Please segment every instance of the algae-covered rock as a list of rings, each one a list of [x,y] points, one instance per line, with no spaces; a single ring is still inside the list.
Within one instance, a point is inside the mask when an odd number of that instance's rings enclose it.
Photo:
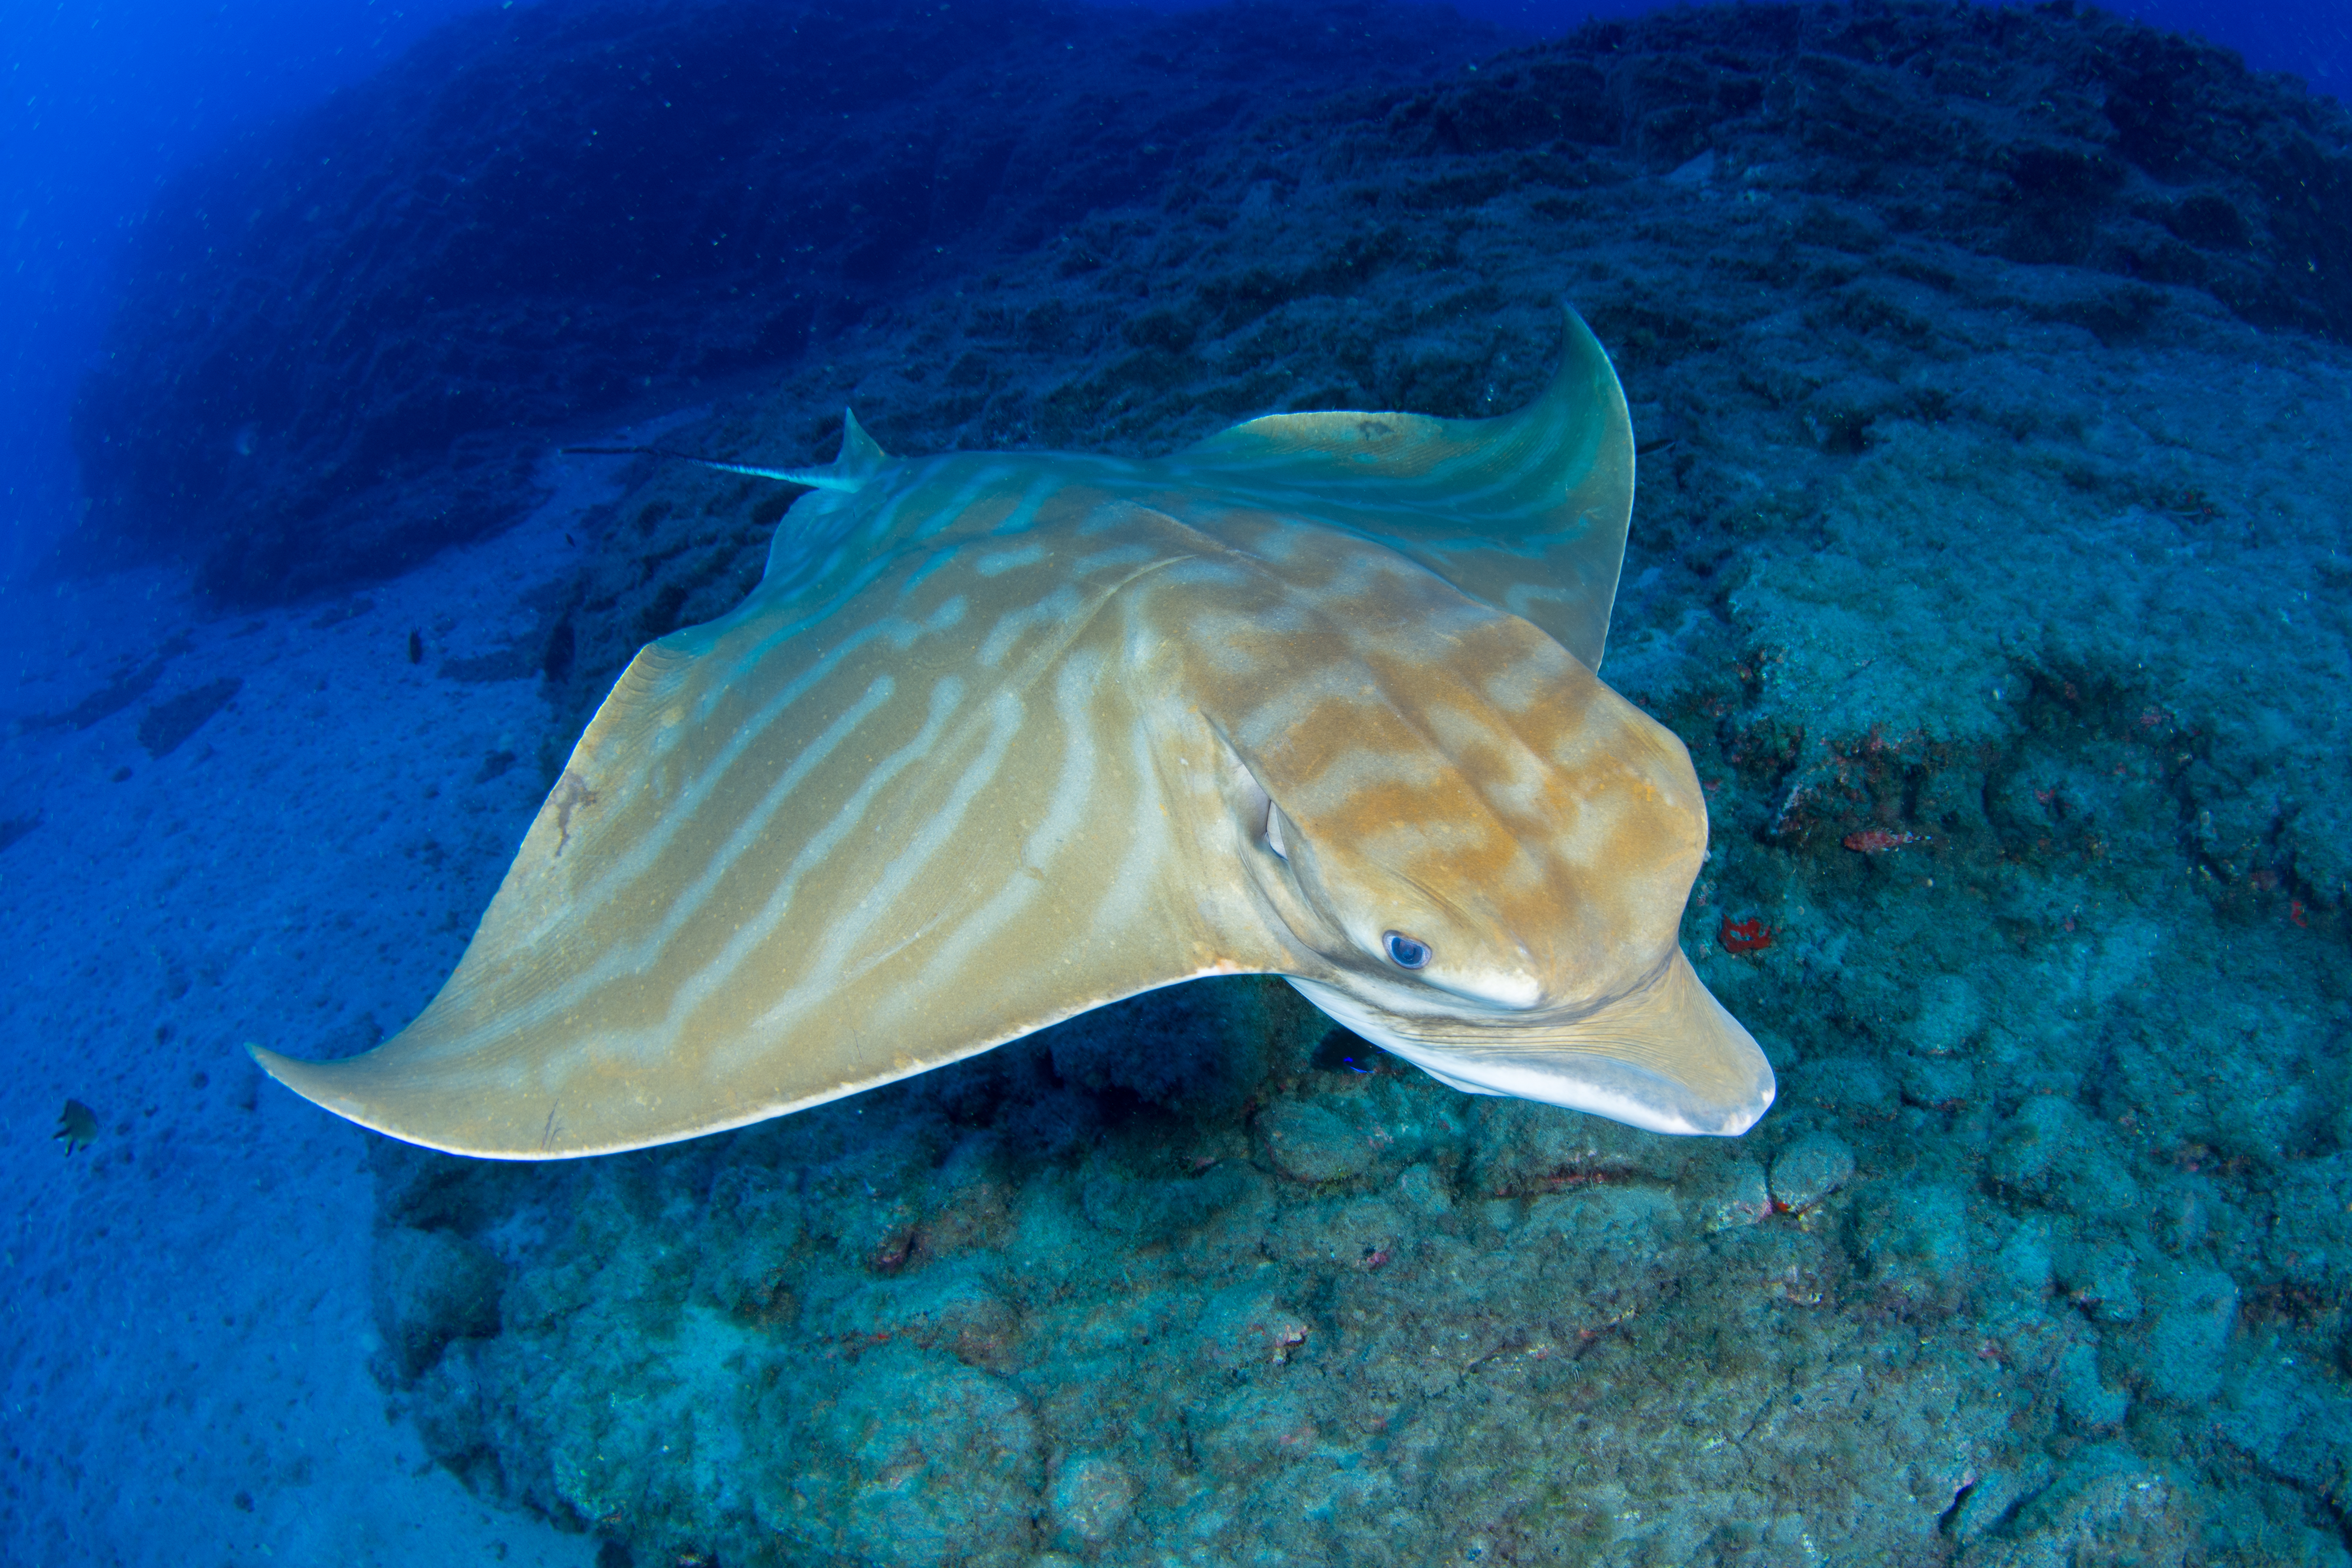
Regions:
[[[1397,1177],[1395,1189],[1399,1201],[1426,1220],[1439,1218],[1451,1211],[1454,1205],[1453,1196],[1443,1176],[1428,1163],[1411,1165]]]
[[[1964,1049],[1982,1022],[1982,1003],[1975,987],[1966,974],[1942,973],[1930,976],[1919,991],[1919,1009],[1913,1028],[1913,1044],[1919,1052],[1937,1057]]]
[[[1423,1223],[1381,1196],[1360,1196],[1343,1203],[1290,1209],[1268,1224],[1265,1245],[1267,1255],[1284,1262],[1324,1268],[1353,1267],[1370,1271],[1384,1267],[1423,1227]]]
[[[412,1379],[436,1363],[453,1340],[495,1335],[500,1328],[500,1299],[506,1270],[497,1257],[474,1241],[447,1231],[394,1227],[379,1236],[372,1264],[376,1323],[388,1351],[403,1375]]]
[[[757,1172],[732,1170],[719,1172],[713,1181],[703,1223],[707,1244],[698,1251],[694,1295],[737,1314],[754,1315],[772,1306],[783,1261],[803,1238],[793,1194]]]
[[[1201,1413],[1201,1450],[1209,1474],[1235,1480],[1252,1478],[1296,1455],[1312,1452],[1322,1438],[1313,1404],[1300,1389],[1254,1384],[1237,1388],[1210,1401]]]
[[[2344,1399],[2341,1384],[2324,1368],[2312,1368],[2274,1353],[2248,1367],[2214,1409],[2189,1418],[2209,1418],[2213,1430],[2254,1463],[2295,1480],[2338,1514],[2352,1501],[2352,1409]],[[2347,1554],[2340,1540],[2331,1543],[2337,1556],[2316,1555],[2314,1561],[2339,1561]]]
[[[2121,1442],[2086,1447],[2059,1468],[2046,1485],[2019,1504],[2001,1538],[1979,1542],[1961,1559],[1972,1568],[2028,1568],[2081,1561],[2084,1553],[2128,1555],[2131,1561],[2152,1565],[2176,1565],[2189,1563],[2196,1540],[2186,1525],[2178,1482],[2162,1468],[2145,1461]]]
[[[1239,1162],[1217,1161],[1192,1174],[1143,1177],[1123,1170],[1116,1160],[1098,1151],[1088,1159],[1084,1179],[1084,1206],[1087,1220],[1108,1233],[1130,1237],[1166,1238],[1200,1226],[1219,1213],[1251,1196],[1258,1186],[1250,1171]]]
[[[1849,1056],[1807,1057],[1788,1077],[1783,1091],[1784,1102],[1818,1108],[1846,1122],[1865,1122],[1891,1114],[1900,1100],[1895,1076],[1882,1060]]]
[[[2053,1226],[2047,1215],[2022,1216],[2008,1227],[2008,1236],[2000,1244],[1991,1272],[1995,1280],[2007,1285],[2014,1300],[2038,1307],[2050,1291],[2053,1278]]]
[[[1277,1298],[1276,1282],[1266,1279],[1242,1279],[1202,1300],[1190,1334],[1193,1350],[1205,1364],[1230,1371],[1286,1363],[1308,1341],[1311,1325],[1304,1316]]]
[[[2128,1394],[2101,1380],[2096,1348],[2090,1342],[2076,1342],[2060,1355],[2053,1373],[2061,1405],[2071,1421],[2087,1430],[2113,1429],[2122,1422],[2130,1405]]]
[[[2022,1499],[2032,1496],[2048,1483],[2049,1467],[2046,1461],[2022,1471],[2013,1468],[1989,1468],[1970,1480],[1952,1510],[1948,1528],[1953,1539],[1965,1545],[2002,1528]]]
[[[1290,1100],[1272,1108],[1260,1117],[1257,1127],[1270,1162],[1286,1177],[1310,1184],[1341,1180],[1360,1174],[1370,1164],[1374,1152],[1360,1131],[1344,1117],[1320,1102]]]
[[[1901,1184],[1874,1191],[1856,1219],[1856,1232],[1874,1279],[1903,1296],[1922,1300],[1942,1298],[1961,1283],[1970,1254],[1967,1201],[1961,1193],[1944,1185]]]
[[[2352,1151],[2292,1162],[2282,1173],[2274,1194],[2275,1211],[2282,1221],[2270,1247],[2270,1261],[2283,1278],[2323,1299],[2352,1299]]]
[[[2148,1327],[2142,1369],[2152,1396],[2187,1405],[2201,1404],[2218,1392],[2241,1298],[2237,1284],[2227,1273],[2207,1267],[2191,1266],[2157,1272],[2158,1309]]]
[[[1137,1490],[1135,1482],[1125,1468],[1114,1460],[1091,1456],[1070,1458],[1060,1466],[1050,1493],[1053,1521],[1081,1549],[1100,1544],[1118,1532],[1131,1510]]]
[[[1841,1138],[1824,1131],[1815,1131],[1801,1136],[1774,1158],[1769,1177],[1771,1198],[1786,1210],[1807,1210],[1846,1184],[1855,1171],[1853,1150]]]
[[[1684,1142],[1648,1135],[1617,1122],[1516,1100],[1483,1097],[1469,1103],[1472,1154],[1466,1180],[1472,1190],[1496,1196],[1547,1193],[1595,1182],[1671,1181],[1681,1173],[1693,1152]]]
[[[999,1371],[1009,1361],[1022,1334],[1018,1304],[999,1289],[991,1272],[968,1265],[949,1265],[901,1278],[864,1279],[851,1282],[837,1294],[811,1289],[800,1302],[799,1323],[803,1331],[835,1344],[904,1342],[950,1354],[968,1364]]]
[[[2073,1245],[2060,1250],[2055,1257],[2054,1277],[2059,1286],[2084,1313],[2098,1321],[2119,1324],[2137,1321],[2143,1308],[2136,1279],[2138,1260],[2135,1247],[2126,1243],[2114,1242],[2096,1246]]]
[[[1973,1098],[1978,1079],[1972,1064],[1946,1056],[1904,1055],[1895,1064],[1903,1098],[1907,1103],[1936,1109],[1952,1109]]]
[[[831,1395],[793,1407],[786,1446],[755,1494],[760,1522],[788,1540],[868,1563],[915,1568],[954,1563],[1013,1564],[1026,1561],[1044,1481],[1045,1456],[1034,1419],[1018,1390],[994,1377],[933,1352],[896,1342],[865,1352]]]
[[[2012,1118],[1993,1151],[1988,1168],[1992,1180],[2027,1194],[2054,1197],[2106,1212],[2128,1212],[2138,1186],[2119,1155],[2112,1131],[2085,1117],[2078,1107],[2057,1096],[2039,1095],[2031,1098]]]
[[[1696,1163],[1680,1190],[1698,1205],[1700,1223],[1708,1232],[1758,1224],[1772,1215],[1773,1204],[1766,1171],[1750,1158],[1736,1154]]]

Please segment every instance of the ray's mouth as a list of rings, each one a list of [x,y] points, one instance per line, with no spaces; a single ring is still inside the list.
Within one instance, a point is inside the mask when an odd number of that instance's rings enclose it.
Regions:
[[[1583,1009],[1472,1018],[1454,1014],[1398,1012],[1352,989],[1292,976],[1291,984],[1323,1011],[1361,1037],[1465,1092],[1510,1096],[1556,1105],[1664,1133],[1736,1136],[1754,1124],[1777,1096],[1774,1074],[1754,1042],[1685,970],[1678,950],[1627,992]]]

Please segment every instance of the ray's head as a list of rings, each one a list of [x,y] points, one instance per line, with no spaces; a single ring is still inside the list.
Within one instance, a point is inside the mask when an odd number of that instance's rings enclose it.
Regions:
[[[1701,987],[1677,946],[1682,912],[1707,847],[1705,799],[1683,744],[1528,621],[1466,601],[1383,607],[1377,593],[1329,616],[1317,673],[1247,706],[1223,730],[1234,758],[1241,853],[1252,879],[1308,960],[1293,982],[1342,1023],[1461,1088],[1542,1099],[1668,1131],[1738,1132],[1770,1101],[1770,1073],[1752,1041]],[[1396,592],[1430,595],[1400,574]],[[1314,640],[1292,633],[1294,653]]]
[[[1702,795],[1682,744],[1525,622],[1496,615],[1414,658],[1372,658],[1355,664],[1311,706],[1241,742],[1252,780],[1265,797],[1258,839],[1276,863],[1262,869],[1293,889],[1314,947],[1370,994],[1405,1012],[1503,1013],[1589,1011],[1656,968],[1675,948],[1681,910],[1706,849],[1706,822]]]

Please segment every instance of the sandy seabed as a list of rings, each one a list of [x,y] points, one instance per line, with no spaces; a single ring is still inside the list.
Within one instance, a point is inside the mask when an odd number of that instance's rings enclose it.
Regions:
[[[388,1411],[368,1363],[381,1345],[367,1288],[374,1203],[363,1133],[268,1083],[242,1050],[245,1041],[357,1049],[418,1010],[445,978],[541,796],[537,753],[551,717],[528,661],[517,679],[455,681],[439,673],[449,661],[490,657],[536,624],[524,598],[568,569],[567,526],[601,495],[595,479],[572,469],[528,522],[359,595],[251,615],[207,613],[181,573],[163,569],[9,590],[0,612],[15,715],[73,715],[17,726],[0,753],[0,815],[22,832],[0,860],[9,972],[0,1043],[7,1060],[5,1278],[5,1454],[0,1558],[27,1563],[575,1564],[593,1561],[593,1542],[475,1500]],[[227,702],[161,756],[142,742],[167,742],[175,698],[239,681]],[[89,1149],[69,1155],[49,1136],[68,1097],[91,1107],[100,1129]],[[152,686],[102,718],[91,693],[136,689],[152,671]]]

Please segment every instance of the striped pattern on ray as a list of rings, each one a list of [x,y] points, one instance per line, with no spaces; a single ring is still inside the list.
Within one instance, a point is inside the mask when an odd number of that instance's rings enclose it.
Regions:
[[[1360,1032],[1465,1089],[1524,1094],[1674,1131],[1739,1131],[1769,1102],[1770,1075],[1750,1039],[1697,985],[1675,936],[1705,844],[1705,807],[1681,745],[1596,679],[1632,498],[1631,427],[1607,357],[1571,314],[1561,370],[1543,399],[1501,420],[1318,413],[1257,419],[1158,461],[1050,454],[961,454],[894,462],[852,420],[831,469],[777,473],[813,485],[781,522],[763,584],[732,614],[649,645],[626,671],[575,749],[449,984],[404,1033],[342,1063],[261,1059],[295,1089],[362,1123],[444,1150],[518,1159],[593,1153],[667,1142],[806,1107],[963,1058],[1121,996],[1214,973],[1277,973]]]

